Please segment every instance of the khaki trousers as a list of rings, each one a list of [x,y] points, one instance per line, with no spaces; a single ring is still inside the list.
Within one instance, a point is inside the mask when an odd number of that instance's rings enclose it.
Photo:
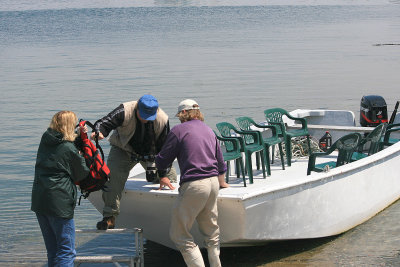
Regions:
[[[179,195],[173,208],[171,222],[170,235],[171,239],[182,254],[189,253],[194,250],[197,246],[194,242],[193,237],[190,232],[194,222],[196,220],[199,226],[200,231],[204,237],[205,247],[219,247],[219,228],[217,222],[218,217],[217,204],[217,198],[219,190],[218,176],[184,183],[179,187]]]
[[[108,157],[107,164],[110,170],[110,180],[106,183],[107,191],[103,191],[102,197],[105,205],[103,209],[103,217],[115,216],[119,215],[120,209],[120,201],[122,197],[122,192],[124,188],[129,175],[130,170],[138,163],[137,161],[132,161],[131,153],[124,150],[120,148],[115,146],[111,146],[110,152]],[[167,177],[172,181],[176,181],[176,177],[177,175],[175,169],[171,167],[171,170],[167,173]],[[145,169],[146,167],[146,162],[139,162]]]

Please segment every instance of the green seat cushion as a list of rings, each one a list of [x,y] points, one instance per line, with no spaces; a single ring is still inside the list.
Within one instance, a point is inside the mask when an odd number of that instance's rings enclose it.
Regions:
[[[355,152],[352,154],[351,161],[354,161],[359,160],[368,156],[369,155],[359,152]]]
[[[326,168],[332,169],[336,167],[336,161],[328,161],[330,162],[320,163],[322,164],[317,164],[316,163],[315,168],[314,170],[318,172],[322,172],[325,171]]]

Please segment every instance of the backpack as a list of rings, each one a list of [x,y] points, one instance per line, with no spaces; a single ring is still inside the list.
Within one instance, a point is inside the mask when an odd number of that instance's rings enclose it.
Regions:
[[[88,137],[87,133],[83,132],[83,130],[80,130],[79,138],[76,138],[75,144],[82,154],[90,171],[88,177],[74,184],[79,185],[81,192],[81,196],[79,200],[79,205],[81,197],[87,198],[91,192],[94,192],[100,190],[106,191],[105,183],[110,179],[109,175],[110,171],[104,161],[104,154],[102,149],[98,143],[98,139],[95,137],[96,147]],[[95,127],[89,122],[80,119],[79,126],[87,125],[93,129]]]

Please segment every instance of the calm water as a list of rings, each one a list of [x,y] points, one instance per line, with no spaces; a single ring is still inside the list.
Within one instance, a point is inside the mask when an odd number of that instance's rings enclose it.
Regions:
[[[124,101],[135,100],[146,92],[157,96],[162,108],[170,115],[175,114],[177,105],[183,98],[194,98],[199,102],[210,126],[220,121],[233,121],[236,116],[249,115],[259,121],[263,120],[263,110],[272,107],[280,107],[290,110],[301,108],[349,109],[357,113],[362,95],[379,94],[386,99],[390,113],[399,97],[400,69],[400,1],[331,1],[327,0],[269,1],[144,1],[40,1],[0,0],[0,115],[2,127],[0,133],[0,220],[0,266],[41,265],[45,262],[45,251],[40,231],[34,215],[30,210],[30,198],[36,152],[41,135],[55,112],[64,109],[74,110],[80,117],[94,122]],[[396,203],[370,221],[339,237],[319,240],[287,242],[256,248],[222,249],[223,266],[311,266],[367,265],[400,266],[400,245],[399,234],[400,204]],[[127,253],[132,247],[130,236],[114,237],[83,236],[78,238],[78,252],[89,254],[110,249],[117,253]],[[177,252],[150,242],[146,246],[145,266],[182,266],[182,259]],[[86,200],[77,208],[75,217],[77,228],[92,228],[101,216]],[[179,123],[175,118],[171,118],[171,125]],[[107,141],[102,145],[108,151]]]

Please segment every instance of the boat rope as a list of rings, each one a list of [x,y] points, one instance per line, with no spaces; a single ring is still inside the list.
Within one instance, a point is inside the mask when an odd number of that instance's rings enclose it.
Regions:
[[[307,138],[305,137],[296,137],[291,140],[292,152],[292,158],[297,158],[308,157],[309,155],[308,147],[307,142]],[[319,152],[323,151],[319,148],[319,141],[315,138],[310,136],[310,140],[311,150],[313,152]],[[279,149],[275,149],[274,157],[279,160],[280,156]],[[285,146],[282,146],[284,154],[285,156],[286,154]]]

